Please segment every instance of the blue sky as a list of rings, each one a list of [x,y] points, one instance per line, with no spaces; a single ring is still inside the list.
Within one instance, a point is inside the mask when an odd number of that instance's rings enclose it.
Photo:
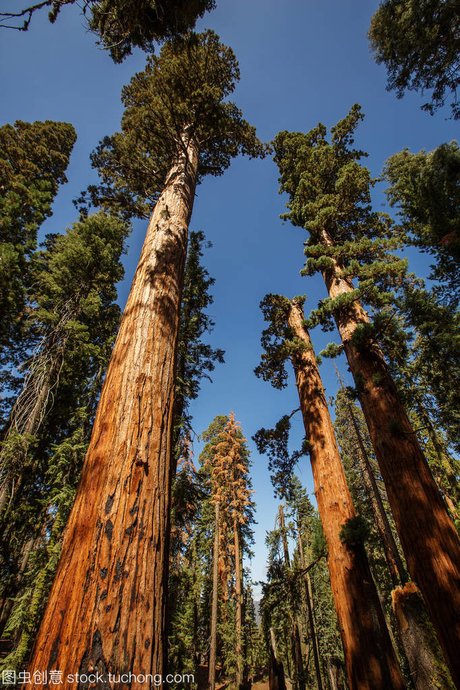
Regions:
[[[457,127],[444,110],[431,117],[419,109],[425,99],[413,93],[400,100],[385,90],[386,78],[384,67],[375,65],[369,50],[366,34],[377,1],[359,0],[217,0],[217,9],[199,22],[198,29],[212,28],[236,51],[242,75],[234,99],[262,138],[270,141],[279,130],[308,130],[322,120],[328,127],[344,116],[355,101],[361,103],[366,117],[357,134],[357,145],[370,153],[367,163],[374,175],[378,175],[387,156],[407,146],[410,150],[430,149],[457,136]],[[263,325],[258,304],[268,291],[287,295],[307,294],[310,307],[326,294],[319,278],[300,278],[305,233],[279,220],[285,201],[278,193],[277,170],[270,157],[262,161],[236,160],[222,178],[206,178],[197,191],[191,229],[202,229],[214,246],[205,254],[209,273],[216,278],[211,314],[216,323],[210,342],[226,350],[226,364],[216,369],[212,384],[204,383],[199,399],[193,404],[194,428],[199,434],[216,415],[234,411],[249,439],[260,426],[271,426],[281,415],[299,406],[292,380],[287,390],[278,392],[252,375],[260,355],[260,335]],[[45,223],[44,232],[62,232],[76,217],[71,200],[96,177],[89,164],[89,154],[103,136],[118,129],[121,114],[120,89],[136,71],[143,69],[145,56],[138,51],[121,65],[114,65],[88,32],[76,7],[65,8],[54,26],[49,25],[44,14],[36,17],[29,32],[0,31],[0,123],[51,119],[72,122],[79,135],[68,172],[69,183],[59,193],[52,218]],[[250,441],[257,515],[255,556],[250,566],[254,580],[263,579],[265,566],[265,531],[273,527],[277,507],[269,480],[265,458],[259,456]],[[125,302],[147,224],[136,221],[125,261],[126,277],[119,289],[120,304]],[[321,367],[328,395],[335,394],[336,384],[333,366],[328,360]],[[411,268],[425,276],[428,259],[411,251]],[[311,493],[312,485],[308,462],[304,459],[298,472]],[[313,341],[318,350],[336,335],[313,332]],[[301,420],[293,421],[294,439],[301,440]],[[1,0],[1,9],[14,7],[14,0]],[[376,205],[383,208],[384,196],[377,191]]]

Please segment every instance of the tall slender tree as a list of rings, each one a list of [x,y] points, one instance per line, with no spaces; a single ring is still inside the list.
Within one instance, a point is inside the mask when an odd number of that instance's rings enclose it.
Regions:
[[[321,304],[311,322],[326,321],[332,328],[331,317],[335,320],[366,420],[410,573],[423,595],[456,683],[460,685],[460,662],[457,651],[460,643],[460,540],[446,509],[391,376],[378,343],[379,333],[385,329],[386,319],[379,317],[379,310],[393,299],[392,288],[401,284],[405,271],[404,263],[388,251],[397,241],[392,234],[389,219],[372,211],[370,200],[370,173],[359,162],[364,153],[353,148],[354,131],[362,116],[359,106],[354,106],[346,118],[332,128],[330,142],[322,123],[306,134],[282,132],[275,139],[275,158],[280,170],[281,190],[289,194],[287,219],[311,232],[306,251],[308,258],[306,273],[322,272],[329,295]],[[373,307],[375,316],[372,322],[361,302]]]
[[[66,530],[59,566],[31,661],[32,668],[60,667],[64,674],[96,668],[102,673],[163,673],[165,666],[165,616],[167,599],[176,345],[188,230],[197,181],[207,173],[221,174],[238,152],[260,155],[264,149],[236,106],[226,100],[239,75],[233,51],[221,44],[214,33],[210,32],[165,44],[159,57],[150,58],[146,70],[136,75],[122,95],[126,108],[122,123],[123,131],[102,145],[97,155],[105,183],[123,196],[132,191],[145,212],[147,199],[156,202],[104,384],[76,499]]]
[[[293,656],[294,665],[293,686],[298,690],[305,690],[305,682],[303,658],[302,659],[301,633],[295,603],[295,597],[293,583],[290,577],[291,562],[288,544],[288,537],[285,522],[284,509],[282,504],[279,505],[278,515],[279,527],[283,552],[283,556],[286,578],[289,584],[289,603],[291,618],[291,633]]]
[[[310,339],[304,325],[303,300],[290,300],[269,294],[261,305],[269,325],[262,338],[266,349],[256,373],[277,385],[276,373],[284,372],[286,358],[292,359],[311,461],[317,502],[328,550],[328,567],[341,634],[350,690],[405,688],[392,645],[377,592],[370,571],[360,529],[361,522],[355,511],[344,473],[322,384]]]

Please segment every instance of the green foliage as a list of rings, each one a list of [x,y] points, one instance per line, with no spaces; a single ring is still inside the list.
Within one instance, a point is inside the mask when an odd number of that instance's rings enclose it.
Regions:
[[[363,546],[369,537],[369,528],[367,522],[360,516],[358,515],[349,519],[342,527],[339,535],[342,542],[351,548],[358,548]]]
[[[28,652],[38,625],[57,563],[62,535],[76,490],[104,375],[119,322],[120,310],[115,303],[117,282],[124,276],[120,258],[129,228],[124,222],[100,212],[74,223],[65,235],[48,235],[43,249],[35,254],[31,262],[32,286],[26,326],[35,349],[24,365],[24,383],[11,413],[3,447],[0,452],[2,487],[7,486],[11,499],[1,517],[3,561],[0,566],[2,595],[14,603],[7,629],[17,644],[9,660],[20,667]],[[21,575],[20,564],[26,562],[27,568]],[[14,454],[8,453],[14,445]]]
[[[191,419],[188,410],[190,402],[198,397],[202,379],[211,380],[210,375],[217,363],[224,363],[224,351],[206,344],[203,339],[204,334],[212,331],[214,324],[206,309],[214,302],[210,290],[215,281],[202,264],[203,247],[209,248],[211,244],[205,245],[205,237],[203,232],[191,232],[189,238],[181,305],[179,332],[176,359],[176,384],[174,409],[175,421],[175,445],[191,432]]]
[[[108,50],[114,62],[120,62],[132,52],[133,48],[137,47],[147,51],[152,51],[156,42],[185,32],[193,28],[197,19],[215,7],[215,0],[85,0],[82,13],[89,14],[88,27],[100,37],[100,43]],[[0,13],[0,24],[13,27],[24,31],[28,29],[34,13],[45,7],[50,8],[49,19],[54,24],[63,6],[75,4],[77,0],[43,0],[33,5],[23,7],[15,12]],[[15,24],[6,24],[12,20]]]
[[[286,528],[291,543],[297,544],[293,554],[291,566],[287,569],[282,553],[282,533],[280,527],[267,533],[268,558],[267,581],[262,586],[261,610],[263,627],[267,641],[271,638],[268,630],[272,629],[276,640],[278,659],[282,661],[286,675],[291,678],[295,678],[295,664],[292,634],[293,617],[299,621],[303,636],[303,642],[309,648],[311,644],[311,632],[308,625],[305,597],[305,565],[309,565],[308,576],[310,581],[314,623],[320,658],[325,669],[329,657],[343,658],[343,653],[325,557],[327,551],[319,517],[306,492],[297,478],[293,476],[290,496],[286,506],[286,516],[288,520]],[[308,688],[316,688],[312,653],[305,658],[304,677]],[[300,558],[299,547],[299,539],[302,543],[303,563]]]
[[[261,361],[255,370],[256,376],[271,383],[276,389],[286,388],[288,375],[285,366],[286,360],[305,348],[305,344],[295,337],[288,325],[288,319],[292,301],[280,295],[267,294],[261,302],[260,306],[265,320],[270,325],[262,332],[261,343],[264,351],[261,357]],[[304,297],[296,297],[296,301],[303,304]]]
[[[317,360],[321,357],[333,359],[340,355],[343,351],[343,344],[338,344],[331,342],[321,351]]]
[[[407,406],[420,416],[428,416],[434,429],[443,430],[453,448],[459,450],[458,440],[460,436],[460,365],[459,315],[454,305],[441,303],[434,292],[416,286],[412,287],[408,286],[401,294],[396,303],[398,318],[393,318],[392,327],[381,339],[393,377]]]
[[[322,324],[325,330],[333,330],[333,320],[343,319],[358,299],[377,312],[392,301],[404,278],[407,266],[405,261],[391,252],[401,247],[403,235],[395,230],[389,215],[373,211],[371,203],[371,190],[376,181],[371,179],[369,170],[359,162],[367,155],[354,147],[354,131],[363,117],[360,105],[354,105],[346,117],[330,129],[330,137],[323,123],[306,133],[281,131],[274,139],[275,160],[279,169],[280,191],[288,193],[287,212],[283,217],[308,231],[311,236],[305,244],[306,266],[302,273],[307,276],[320,271],[327,281],[338,276],[348,283],[348,289],[334,298],[328,297],[320,302],[308,319],[308,327]]]
[[[460,118],[460,110],[456,95],[456,90],[460,82],[459,65],[460,38],[458,32],[458,5],[456,0],[384,0],[372,18],[369,35],[377,62],[385,64],[388,74],[388,89],[395,89],[398,97],[402,97],[405,90],[432,91],[431,101],[423,105],[423,109],[432,114],[452,96],[451,108],[453,118]]]
[[[184,38],[172,40],[164,45],[159,56],[149,56],[145,71],[137,73],[123,90],[122,97],[125,108],[121,125],[121,131],[102,141],[92,156],[92,165],[99,170],[102,185],[88,188],[89,198],[93,204],[111,208],[124,215],[136,215],[146,217],[162,190],[169,172],[188,142],[193,142],[199,153],[198,181],[206,175],[221,175],[230,164],[232,158],[241,153],[256,157],[264,155],[265,148],[257,138],[253,127],[243,119],[241,111],[228,99],[239,79],[239,68],[232,50],[220,43],[218,36],[212,30],[201,34],[189,34]]]
[[[36,247],[38,229],[47,217],[51,216],[51,207],[59,186],[67,181],[65,174],[76,138],[75,131],[71,124],[49,121],[29,123],[18,121],[13,125],[7,124],[0,127],[0,309],[2,316],[0,327],[0,351],[19,337],[19,330],[24,317],[26,297],[30,282],[28,272],[30,258]]]
[[[447,301],[455,302],[460,296],[459,266],[460,256],[460,151],[456,142],[442,145],[430,152],[423,151],[412,153],[406,149],[390,157],[386,163],[384,174],[385,178],[390,184],[387,193],[390,203],[399,209],[406,240],[433,255],[435,259],[431,278],[440,281],[444,288],[437,288]]]
[[[261,302],[260,306],[265,320],[270,325],[262,332],[261,343],[264,350],[261,356],[261,361],[255,370],[255,375],[271,383],[274,388],[279,389],[286,387],[288,375],[285,365],[286,361],[305,349],[306,344],[295,336],[288,324],[288,319],[293,301],[303,305],[305,297],[297,297],[292,301],[280,295],[267,294]],[[296,465],[302,456],[308,454],[309,448],[307,440],[303,440],[301,448],[293,452],[289,452],[289,437],[292,416],[300,410],[295,410],[289,415],[285,415],[277,422],[273,428],[260,428],[253,437],[260,454],[268,454],[270,477],[275,490],[275,495],[284,498],[291,496],[293,472]]]
[[[301,457],[305,456],[309,451],[309,446],[306,439],[303,440],[302,447],[298,450],[291,452],[289,450],[289,437],[291,426],[291,418],[294,413],[290,415],[285,415],[277,422],[273,428],[269,429],[262,428],[257,431],[253,437],[255,443],[260,454],[267,454],[269,461],[270,478],[275,491],[275,495],[282,499],[291,497],[293,489],[292,484],[294,470]]]

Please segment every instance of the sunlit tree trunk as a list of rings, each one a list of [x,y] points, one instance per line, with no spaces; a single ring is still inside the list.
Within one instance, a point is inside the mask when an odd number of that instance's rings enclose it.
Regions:
[[[385,363],[381,349],[374,343],[366,343],[360,348],[352,338],[359,325],[368,323],[369,318],[358,300],[350,306],[343,308],[335,318],[366,421],[410,574],[421,590],[456,684],[460,688],[460,559],[460,540],[440,494]],[[342,274],[340,266],[334,259],[334,266],[323,273],[329,296],[335,298],[353,292],[353,286]],[[334,243],[324,230],[321,240],[330,246]]]
[[[343,542],[340,535],[343,527],[356,515],[344,473],[324,392],[310,338],[304,327],[304,317],[302,308],[298,301],[292,301],[288,322],[297,342],[304,344],[292,356],[306,436],[310,445],[310,456],[318,508],[328,549],[328,568],[343,646],[350,690],[402,690],[405,686],[400,672],[365,552],[362,544],[348,545]]]
[[[194,143],[185,139],[185,145],[168,176],[151,218],[103,388],[76,498],[65,533],[60,562],[30,664],[30,670],[60,669],[63,675],[88,672],[145,674],[164,673],[171,478],[171,448],[174,384],[174,364],[188,227],[193,205],[198,165],[198,152]],[[131,684],[132,690],[143,687],[134,680]]]

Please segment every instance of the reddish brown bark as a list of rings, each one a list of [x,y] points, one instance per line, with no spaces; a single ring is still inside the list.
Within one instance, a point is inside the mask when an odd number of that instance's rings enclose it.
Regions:
[[[76,686],[67,682],[67,674],[95,672],[144,674],[164,672],[166,588],[167,584],[171,471],[171,445],[174,380],[174,362],[188,227],[193,205],[198,161],[197,148],[189,142],[170,172],[151,218],[105,381],[75,503],[65,532],[60,562],[30,664],[30,670],[59,669],[63,674],[63,688]],[[135,690],[146,684],[132,682],[130,687]],[[105,688],[116,686],[107,681]]]
[[[363,546],[349,547],[341,541],[340,534],[343,526],[356,515],[342,466],[323,387],[309,336],[303,325],[304,317],[300,303],[293,301],[288,320],[293,333],[304,345],[292,357],[306,434],[310,447],[310,456],[318,508],[328,549],[328,566],[331,584],[341,635],[350,690],[401,690],[405,687],[391,642],[378,596]]]
[[[382,352],[375,343],[359,348],[352,339],[358,325],[369,322],[367,314],[359,302],[355,301],[352,305],[342,310],[335,318],[350,368],[356,383],[358,394],[383,479],[410,575],[420,588],[447,659],[456,686],[460,688],[460,568],[460,539],[443,501],[385,363]],[[340,265],[336,264],[323,274],[330,298],[353,292],[353,285],[342,275]],[[330,237],[324,231],[322,238],[326,244],[333,245]]]

